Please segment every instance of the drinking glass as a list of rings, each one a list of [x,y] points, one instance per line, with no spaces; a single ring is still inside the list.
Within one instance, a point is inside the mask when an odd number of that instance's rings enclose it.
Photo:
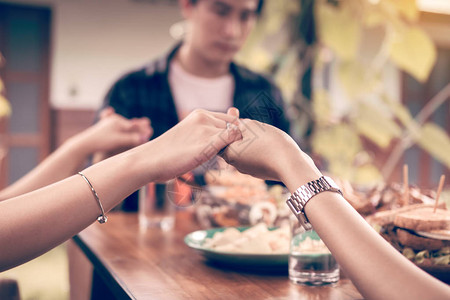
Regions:
[[[289,277],[292,282],[300,284],[313,285],[323,285],[338,282],[340,277],[338,264],[333,256],[315,231],[313,230],[306,231],[294,216],[291,220],[291,238],[289,260]]]
[[[148,228],[159,228],[164,231],[170,230],[174,227],[175,221],[175,212],[176,208],[170,199],[169,195],[173,186],[173,185],[170,181],[164,184],[156,183],[150,183],[146,185],[139,190],[139,207],[138,211],[139,225],[142,231]]]

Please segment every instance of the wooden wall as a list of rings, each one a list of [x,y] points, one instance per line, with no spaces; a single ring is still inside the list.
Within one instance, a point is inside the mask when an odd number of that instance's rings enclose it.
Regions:
[[[65,140],[87,128],[93,124],[96,111],[92,110],[68,109],[51,109],[51,146],[53,150],[64,142]]]

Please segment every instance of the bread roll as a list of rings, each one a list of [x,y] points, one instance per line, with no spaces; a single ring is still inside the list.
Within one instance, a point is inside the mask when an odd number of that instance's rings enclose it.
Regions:
[[[378,212],[374,214],[368,218],[369,222],[377,224],[381,226],[385,226],[391,224],[393,224],[395,219],[397,215],[401,213],[418,209],[427,208],[431,208],[435,205],[429,204],[413,204],[415,205],[410,205],[390,210],[382,211]]]
[[[420,208],[400,213],[396,215],[394,221],[394,225],[399,227],[408,229],[416,231],[427,231],[446,228],[450,222],[450,215],[449,211],[442,209],[437,209],[436,212],[433,212],[433,208]]]

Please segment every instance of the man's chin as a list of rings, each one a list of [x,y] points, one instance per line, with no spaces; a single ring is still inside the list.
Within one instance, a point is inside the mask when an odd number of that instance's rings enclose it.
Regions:
[[[218,63],[226,63],[230,64],[234,57],[234,55],[237,53],[233,52],[225,52],[227,53],[221,52],[216,52],[218,53],[214,53],[214,55],[210,55],[209,58],[211,59],[209,59],[213,64],[213,62]]]

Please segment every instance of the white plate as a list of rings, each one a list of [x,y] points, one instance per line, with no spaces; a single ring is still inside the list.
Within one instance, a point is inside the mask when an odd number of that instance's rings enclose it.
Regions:
[[[184,242],[191,248],[201,252],[204,257],[215,262],[231,266],[235,266],[263,268],[285,268],[287,271],[288,258],[288,254],[259,254],[237,253],[213,250],[202,246],[207,238],[212,238],[216,232],[221,232],[228,228],[221,227],[223,228],[217,228],[206,230],[201,230],[190,233],[184,238]],[[238,231],[243,231],[251,227],[237,227]]]

